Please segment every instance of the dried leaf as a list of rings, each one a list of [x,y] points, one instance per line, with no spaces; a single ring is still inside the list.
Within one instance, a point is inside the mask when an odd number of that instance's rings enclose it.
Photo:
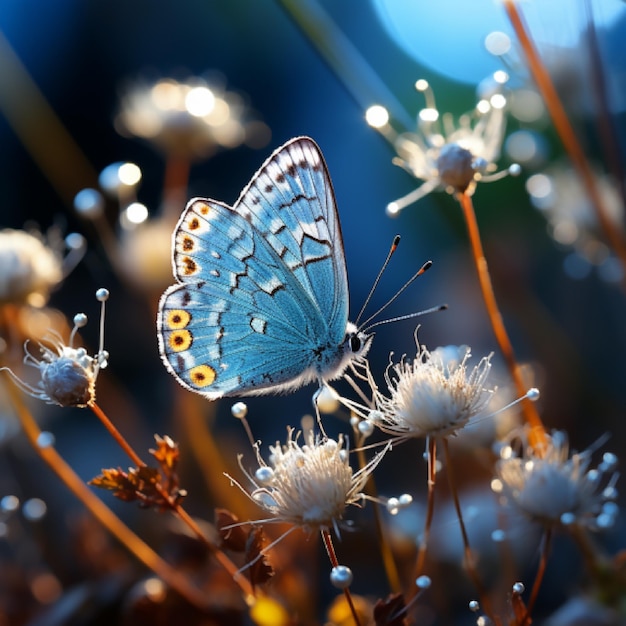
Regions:
[[[262,550],[266,543],[265,536],[261,528],[252,528],[248,536],[245,555],[247,563],[253,563],[245,570],[253,586],[263,584],[274,576],[274,571],[267,559],[266,555],[262,554]]]
[[[156,459],[163,470],[166,474],[174,472],[179,460],[180,452],[179,454],[178,444],[171,439],[168,435],[161,437],[155,433],[154,437],[158,448],[149,450],[150,454]]]
[[[178,444],[168,436],[161,437],[155,434],[154,436],[157,444],[157,449],[150,449],[149,451],[159,464],[162,474],[162,483],[163,487],[171,497],[177,499],[187,494],[179,491],[179,479],[176,470],[179,460],[179,453]]]
[[[102,469],[102,474],[89,481],[89,484],[102,488],[112,490],[120,488],[122,484],[128,482],[128,476],[119,468],[117,469]]]
[[[218,530],[224,547],[234,552],[243,552],[246,548],[246,544],[249,532],[242,526],[238,526],[231,528],[223,528],[232,524],[236,524],[240,521],[234,514],[226,509],[219,508],[215,510],[215,526]]]
[[[113,491],[113,495],[121,500],[130,502],[141,498],[137,492],[134,480],[120,468],[116,469],[102,469],[102,474],[89,481],[89,484],[101,488]]]
[[[176,469],[179,459],[178,445],[168,436],[161,437],[155,434],[157,448],[149,451],[158,463],[160,469],[143,465],[138,467],[130,468],[127,473],[119,469],[103,469],[102,474],[91,480],[89,484],[113,491],[114,496],[124,501],[139,501],[141,506],[148,508],[153,507],[161,511],[170,510],[176,505],[187,495],[186,491],[179,488],[179,481]]]
[[[375,605],[373,614],[376,626],[406,626],[406,606],[404,596],[399,593],[388,595],[384,602],[381,598]]]

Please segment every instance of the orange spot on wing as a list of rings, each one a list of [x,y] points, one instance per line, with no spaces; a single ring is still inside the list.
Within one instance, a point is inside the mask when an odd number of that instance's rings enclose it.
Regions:
[[[176,309],[177,310],[172,310],[167,313],[166,322],[168,328],[172,330],[176,330],[184,328],[188,325],[191,319],[190,313],[184,310]]]
[[[181,260],[183,267],[183,273],[186,275],[193,275],[198,271],[198,267],[195,261],[189,257],[185,255]]]
[[[176,330],[170,334],[168,341],[170,349],[175,352],[180,352],[189,349],[193,341],[193,337],[189,330]]]
[[[216,380],[216,371],[208,365],[204,364],[192,368],[189,372],[189,378],[194,385],[202,388],[210,385]]]

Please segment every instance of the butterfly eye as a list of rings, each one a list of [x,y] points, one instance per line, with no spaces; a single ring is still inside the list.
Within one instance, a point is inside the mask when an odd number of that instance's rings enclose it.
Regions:
[[[350,338],[350,344],[351,350],[355,353],[359,352],[362,346],[362,343],[360,338],[357,334],[353,334]]]

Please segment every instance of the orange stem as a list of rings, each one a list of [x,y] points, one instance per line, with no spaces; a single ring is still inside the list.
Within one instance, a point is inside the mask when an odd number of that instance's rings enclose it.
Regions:
[[[443,438],[443,447],[449,486],[460,527],[464,549],[465,559],[465,567],[478,593],[482,607],[493,623],[497,623],[493,616],[494,616],[490,601],[475,565],[475,560],[471,548],[463,516],[456,484],[454,477],[450,452],[447,438]]]
[[[400,592],[401,588],[400,578],[397,566],[395,562],[393,553],[385,532],[380,508],[378,505],[374,507],[374,516],[376,532],[387,579],[391,590],[395,593]],[[368,494],[374,498],[378,498],[377,490],[373,476],[370,476],[368,482]],[[367,463],[364,450],[360,447],[356,450],[360,469],[363,469]]]
[[[333,568],[339,566],[339,563],[335,553],[331,535],[327,529],[321,529],[321,533],[324,545],[326,549],[330,561]],[[347,602],[355,622],[356,626],[361,626],[361,625],[349,588],[346,587],[343,591]]]
[[[145,467],[146,465],[106,415],[95,401],[94,403],[90,404],[90,408],[103,424],[111,435],[137,467]]]
[[[530,37],[514,0],[504,0],[504,7],[526,57],[527,64],[562,143],[581,179],[583,185],[594,208],[601,227],[608,241],[620,259],[624,267],[626,267],[626,241],[622,232],[617,228],[611,219],[605,203],[599,191],[597,183],[583,149],[577,138],[552,81]]]
[[[189,583],[188,579],[173,568],[136,535],[98,498],[92,492],[52,446],[43,447],[39,443],[42,432],[23,402],[19,393],[11,386],[7,386],[20,422],[29,441],[41,458],[102,525],[113,535],[141,562],[192,604],[202,610],[208,607],[208,596]]]
[[[198,525],[179,503],[172,500],[170,496],[161,485],[155,485],[160,494],[173,511],[211,552],[219,562],[233,578],[240,587],[248,604],[253,604],[255,592],[248,580],[239,572],[237,567],[226,555],[207,539]],[[116,441],[122,448],[137,467],[144,467],[147,465],[139,456],[125,439],[98,405],[94,402],[90,407]]]
[[[183,156],[170,154],[167,158],[165,171],[163,196],[165,211],[165,218],[170,218],[173,222],[177,220],[185,204],[186,199],[190,168],[190,163],[189,159]]]
[[[551,544],[552,530],[549,528],[545,530],[541,554],[540,561],[529,600],[527,604],[526,613],[520,625],[521,626],[528,626],[532,623],[531,614],[537,599],[538,594],[545,574]]]
[[[427,483],[428,488],[426,517],[423,532],[418,551],[414,579],[417,579],[423,573],[428,545],[428,541],[434,512],[434,493],[436,473],[436,438],[430,437],[427,441],[428,448],[427,452],[428,456],[427,463],[428,470]]]
[[[528,390],[525,384],[518,364],[496,300],[482,243],[471,196],[465,193],[458,195],[468,232],[473,257],[483,298],[495,336],[516,388],[519,397],[525,396]],[[522,406],[525,421],[530,426],[529,441],[535,449],[540,450],[547,444],[545,428],[533,402],[524,398]]]

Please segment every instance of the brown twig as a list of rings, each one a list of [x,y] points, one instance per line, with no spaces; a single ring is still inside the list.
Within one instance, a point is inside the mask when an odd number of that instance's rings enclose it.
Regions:
[[[473,258],[477,273],[482,295],[493,330],[495,336],[516,388],[519,397],[524,397],[528,391],[502,318],[495,296],[486,258],[484,252],[471,196],[465,193],[461,193],[457,196],[461,206],[466,224]],[[547,444],[545,428],[533,402],[525,397],[522,401],[522,407],[524,418],[530,428],[529,441],[539,453]]]
[[[338,567],[339,563],[334,548],[331,535],[328,529],[322,528],[321,533],[323,541],[325,547],[330,561],[333,568]],[[355,626],[361,626],[360,620],[349,589],[348,587],[343,589],[345,597],[355,622]]]
[[[164,501],[181,520],[211,552],[221,565],[225,568],[242,590],[246,603],[251,605],[254,601],[255,592],[248,580],[241,574],[235,564],[216,546],[207,538],[194,520],[177,501],[173,500],[161,485],[157,485],[156,487]],[[122,448],[137,467],[146,467],[146,464],[139,456],[125,439],[98,405],[94,403],[90,407],[94,413],[100,420],[111,435]]]
[[[141,562],[192,604],[202,610],[208,607],[208,595],[191,585],[186,577],[173,568],[136,535],[98,498],[92,492],[52,446],[40,446],[40,439],[42,432],[24,403],[19,392],[11,386],[6,387],[11,398],[21,425],[29,441],[41,458],[102,525],[114,536]]]
[[[532,622],[531,616],[545,573],[550,549],[551,545],[552,531],[550,528],[546,528],[543,537],[540,561],[526,609],[526,612],[520,626],[529,626]]]
[[[431,437],[427,440],[428,452],[428,466],[427,475],[428,488],[426,518],[423,532],[418,551],[416,563],[414,579],[416,579],[423,573],[428,544],[428,540],[434,512],[434,495],[436,471],[436,437]]]
[[[486,613],[495,624],[496,622],[489,598],[475,565],[474,559],[461,508],[456,482],[454,476],[451,457],[447,438],[443,438],[443,443],[444,455],[449,486],[460,527],[464,549],[465,561],[465,567],[477,591],[481,605]]]
[[[528,66],[561,141],[580,177],[581,181],[594,208],[600,225],[608,242],[620,259],[624,267],[626,267],[626,240],[622,231],[616,227],[601,195],[593,173],[584,151],[576,135],[548,72],[539,55],[530,37],[514,0],[504,0],[504,7],[525,55]]]

